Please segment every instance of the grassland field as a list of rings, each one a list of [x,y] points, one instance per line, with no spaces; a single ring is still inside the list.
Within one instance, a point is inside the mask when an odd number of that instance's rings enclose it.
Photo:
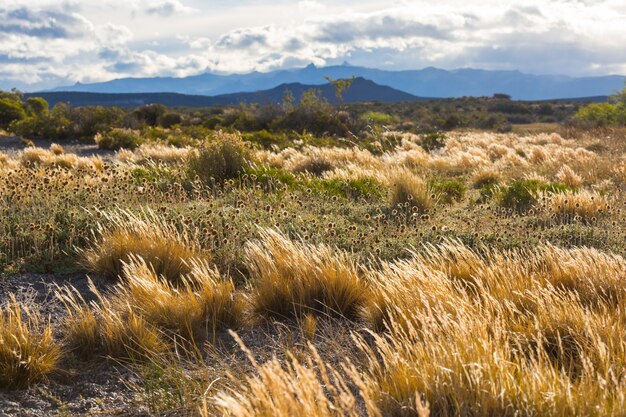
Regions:
[[[150,415],[173,416],[373,416],[626,416],[626,133],[621,128],[601,131],[565,130],[550,124],[515,126],[510,134],[461,129],[438,136],[381,130],[378,151],[350,144],[317,147],[298,141],[280,149],[255,146],[235,132],[216,131],[205,142],[182,148],[146,141],[134,150],[100,151],[95,148],[39,141],[26,147],[18,138],[0,138],[0,416]]]

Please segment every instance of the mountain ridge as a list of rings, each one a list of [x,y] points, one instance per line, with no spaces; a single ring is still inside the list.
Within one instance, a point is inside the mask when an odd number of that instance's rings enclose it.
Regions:
[[[292,94],[297,102],[305,91],[312,89],[318,90],[320,96],[330,103],[337,103],[334,86],[329,84],[321,85],[307,85],[299,83],[285,83],[271,89],[252,92],[243,92],[210,96],[162,92],[136,93],[108,93],[72,91],[60,91],[29,93],[24,97],[43,97],[52,106],[62,102],[78,106],[97,105],[127,107],[134,107],[149,104],[162,104],[173,107],[200,107],[220,105],[232,105],[242,103],[257,103],[264,104],[281,102],[287,90]],[[343,95],[343,102],[350,103],[372,101],[376,101],[389,103],[394,102],[428,100],[428,98],[418,97],[359,77],[354,79],[351,86]]]
[[[537,75],[527,74],[514,70],[496,71],[468,68],[447,70],[431,67],[415,70],[404,70],[392,71],[348,65],[317,67],[312,64],[303,68],[283,69],[264,73],[256,72],[241,74],[217,74],[208,72],[187,77],[158,77],[122,78],[99,83],[84,84],[78,83],[71,86],[56,88],[48,91],[75,91],[105,93],[147,93],[168,92],[192,95],[214,96],[227,94],[268,90],[284,84],[297,83],[308,85],[322,85],[327,83],[325,77],[340,78],[361,77],[372,81],[418,97],[447,98],[469,96],[490,96],[496,93],[504,93],[521,100],[543,100],[612,95],[623,88],[626,81],[626,76],[614,75],[591,77],[574,77],[563,75]]]

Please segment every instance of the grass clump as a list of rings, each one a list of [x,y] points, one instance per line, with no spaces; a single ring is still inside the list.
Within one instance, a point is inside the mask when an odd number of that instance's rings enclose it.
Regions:
[[[345,253],[323,245],[316,246],[291,240],[276,230],[261,230],[259,240],[250,242],[246,245],[245,254],[250,274],[254,287],[252,300],[255,311],[263,315],[267,314],[281,318],[302,317],[306,313],[355,318],[367,299],[369,290],[365,282],[360,278],[355,262]]]
[[[380,416],[380,412],[369,397],[359,397],[351,391],[348,379],[321,359],[314,347],[310,345],[304,359],[299,359],[293,354],[288,352],[286,361],[275,357],[263,364],[259,364],[237,336],[235,337],[246,352],[255,370],[256,375],[247,376],[238,391],[223,391],[218,394],[215,402],[220,415],[235,417],[280,416],[353,417],[361,416],[365,410],[369,416]],[[201,412],[202,417],[215,415],[205,406]]]
[[[128,263],[133,256],[140,257],[154,270],[156,274],[174,283],[179,282],[183,276],[191,272],[191,265],[194,260],[207,257],[189,231],[185,229],[181,230],[157,215],[153,211],[146,209],[140,215],[124,210],[104,213],[104,222],[100,223],[94,231],[91,244],[87,249],[81,250],[83,262],[90,270],[107,279],[115,279],[121,275],[124,263]]]
[[[18,302],[15,296],[11,294],[8,301],[0,307],[0,389],[24,389],[43,379],[55,370],[62,355],[62,351],[59,344],[54,340],[50,324],[45,322],[37,312]]]
[[[197,154],[190,157],[188,161],[188,173],[191,179],[198,179],[205,184],[222,184],[225,180],[237,178],[243,174],[246,168],[250,166],[252,158],[250,151],[246,147],[244,142],[237,135],[223,134],[219,134],[214,140],[205,142]]]
[[[548,197],[548,207],[551,213],[555,215],[559,223],[570,223],[578,221],[588,223],[602,216],[607,214],[610,206],[606,198],[596,192],[585,191],[574,192],[570,191],[554,194]]]
[[[406,208],[415,207],[418,211],[422,213],[432,209],[435,205],[435,198],[427,184],[423,179],[408,171],[404,171],[395,176],[393,183],[391,194],[391,206],[395,208],[400,207]]]
[[[217,271],[202,263],[194,264],[190,273],[176,286],[161,277],[141,258],[133,257],[130,263],[124,265],[125,280],[117,284],[105,297],[91,285],[91,291],[96,295],[96,302],[89,304],[73,289],[64,289],[57,292],[67,311],[65,333],[68,346],[81,357],[86,358],[99,354],[119,359],[144,359],[166,352],[168,341],[194,345],[215,336],[217,331],[227,328],[236,328],[241,322],[243,315],[243,303],[236,294],[233,282],[222,278]]]
[[[471,177],[471,181],[473,188],[477,189],[481,189],[485,187],[499,184],[502,180],[502,175],[500,171],[494,168],[483,168],[477,170],[472,173]]]

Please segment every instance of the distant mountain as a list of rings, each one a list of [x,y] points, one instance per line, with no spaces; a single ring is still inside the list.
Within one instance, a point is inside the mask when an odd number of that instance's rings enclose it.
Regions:
[[[305,85],[300,83],[280,84],[272,89],[253,92],[236,93],[213,96],[189,95],[174,93],[100,93],[71,91],[67,92],[58,91],[25,94],[25,97],[42,97],[48,101],[51,106],[61,102],[71,104],[75,106],[100,105],[107,106],[134,107],[149,104],[162,104],[172,107],[197,107],[238,104],[243,102],[248,103],[280,103],[288,90],[298,101],[304,92],[311,89],[318,90],[320,95],[333,104],[337,101],[334,88],[331,84],[319,85]],[[343,97],[345,103],[376,101],[389,103],[393,102],[426,100],[386,86],[379,85],[371,81],[360,77],[355,79]]]
[[[244,74],[225,75],[208,73],[182,78],[127,78],[92,84],[77,84],[67,87],[60,87],[52,91],[75,91],[109,93],[168,92],[197,95],[218,95],[236,93],[244,91],[256,91],[272,89],[283,84],[298,83],[309,85],[319,85],[326,84],[325,75],[336,79],[357,76],[416,96],[437,98],[471,96],[490,96],[497,92],[511,95],[514,99],[529,100],[540,100],[612,95],[623,88],[626,77],[614,75],[610,76],[576,78],[558,75],[532,75],[514,71],[492,71],[473,69],[446,70],[431,68],[418,70],[390,71],[345,65],[318,67],[311,65],[304,68],[274,71],[265,73],[255,72]]]

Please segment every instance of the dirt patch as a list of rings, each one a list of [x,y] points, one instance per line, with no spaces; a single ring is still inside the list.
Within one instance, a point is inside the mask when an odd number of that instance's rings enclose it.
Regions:
[[[95,143],[86,143],[78,141],[61,141],[56,142],[63,147],[67,153],[73,153],[81,157],[98,156],[104,159],[112,159],[116,155],[114,151],[99,149]],[[0,151],[12,156],[13,156],[20,152],[27,147],[27,143],[17,136],[0,136]],[[48,149],[53,142],[48,140],[32,140],[32,143],[37,147]]]
[[[132,393],[126,388],[125,381],[132,381],[133,376],[127,368],[109,361],[97,360],[90,362],[79,361],[69,356],[60,366],[61,371],[51,376],[49,380],[22,391],[0,391],[0,417],[13,416],[41,417],[55,415],[71,416],[98,415],[148,415],[145,411],[136,405]],[[37,308],[44,317],[48,317],[58,332],[64,315],[64,308],[55,295],[56,287],[71,286],[77,289],[88,301],[94,298],[89,289],[88,278],[84,275],[77,275],[66,277],[59,277],[52,275],[41,275],[25,274],[4,277],[0,278],[0,303],[7,301],[10,294],[14,294],[20,304]],[[105,290],[105,284],[96,280],[95,284],[98,290]]]

